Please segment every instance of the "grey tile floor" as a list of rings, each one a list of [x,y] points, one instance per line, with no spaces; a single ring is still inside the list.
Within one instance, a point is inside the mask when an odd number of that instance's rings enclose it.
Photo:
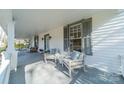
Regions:
[[[72,79],[68,77],[67,72],[67,70],[64,66],[63,69],[59,63],[55,64],[56,63],[49,61],[46,65],[42,59],[43,59],[41,54],[37,53],[20,52],[18,55],[18,64],[17,71],[11,71],[9,82],[11,84],[124,84],[124,78],[122,76],[114,75],[107,73],[104,72],[94,68],[88,67],[87,66],[86,72],[82,72],[84,71],[82,69],[78,69],[73,72],[73,77]]]

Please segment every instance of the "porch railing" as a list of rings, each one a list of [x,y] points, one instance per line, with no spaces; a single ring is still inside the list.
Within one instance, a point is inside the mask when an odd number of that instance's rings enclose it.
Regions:
[[[2,54],[2,61],[0,67],[0,84],[8,84],[9,83],[10,69],[10,57],[3,53]]]

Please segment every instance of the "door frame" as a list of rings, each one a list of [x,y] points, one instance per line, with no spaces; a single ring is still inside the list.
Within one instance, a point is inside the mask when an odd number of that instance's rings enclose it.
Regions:
[[[46,37],[50,35],[49,34],[45,34],[44,37],[44,50],[46,50],[47,49],[46,44]],[[49,43],[49,42],[48,41],[48,43]]]

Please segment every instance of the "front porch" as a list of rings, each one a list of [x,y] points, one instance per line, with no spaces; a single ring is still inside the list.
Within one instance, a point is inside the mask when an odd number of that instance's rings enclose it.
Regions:
[[[66,68],[61,66],[59,63],[55,64],[54,62],[50,61],[46,64],[47,63],[44,63],[42,55],[39,53],[20,52],[19,52],[18,57],[18,64],[17,71],[11,71],[10,76],[9,83],[12,84],[38,84],[36,83],[45,84],[121,84],[119,83],[123,84],[124,82],[124,80],[122,76],[114,75],[107,73],[91,67],[87,67],[85,72],[84,73],[82,69],[78,69],[74,71],[73,76],[72,78],[69,78],[67,74],[67,70]]]
[[[9,16],[8,22],[1,22],[3,28],[7,34],[7,46],[6,50],[5,55],[3,53],[2,63],[0,71],[0,83],[8,83],[8,79],[10,74],[9,84],[17,83],[15,84],[26,83],[41,83],[45,84],[49,83],[53,84],[57,83],[61,84],[62,83],[66,84],[70,83],[72,84],[79,83],[83,83],[85,84],[90,83],[94,84],[103,83],[124,83],[123,76],[124,78],[124,47],[123,49],[124,43],[124,28],[123,30],[124,24],[124,10],[113,10],[57,10],[14,10],[8,11],[10,10],[4,11],[13,15]],[[32,52],[38,52],[41,50],[44,52],[49,51],[53,49],[57,49],[60,53],[77,51],[81,53],[75,59],[77,63],[77,59],[82,63],[83,63],[84,68],[87,64],[86,73],[81,69],[75,70],[72,74],[72,79],[68,77],[66,68],[61,66],[59,63],[55,63],[50,61],[46,64],[43,60],[43,56],[39,53],[29,53],[24,51],[19,53],[15,48],[15,39],[21,39],[29,41],[28,49],[32,50]],[[72,62],[63,61],[64,65],[69,69],[69,74],[71,78],[71,71],[72,69],[70,63]],[[2,19],[2,16],[7,15],[3,13],[3,15],[0,16]],[[75,65],[80,64],[82,68],[82,64],[78,63]],[[5,21],[6,17],[2,20]],[[74,55],[70,58],[73,59]],[[83,57],[86,56],[86,59]],[[115,74],[108,74],[113,73]],[[9,64],[3,64],[8,63]],[[2,14],[2,10],[1,13]]]

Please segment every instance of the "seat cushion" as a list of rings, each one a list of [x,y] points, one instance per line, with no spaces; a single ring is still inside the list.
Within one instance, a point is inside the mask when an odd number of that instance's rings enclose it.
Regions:
[[[72,60],[78,60],[80,56],[80,52],[75,51],[71,53],[70,56]]]
[[[56,49],[51,49],[50,52],[51,54],[55,54],[56,53]]]
[[[69,59],[64,59],[63,62],[64,65],[68,67],[78,67],[76,66],[81,67],[83,66],[82,61],[78,61]]]
[[[47,54],[46,57],[46,59],[55,59],[55,56],[53,55]]]

